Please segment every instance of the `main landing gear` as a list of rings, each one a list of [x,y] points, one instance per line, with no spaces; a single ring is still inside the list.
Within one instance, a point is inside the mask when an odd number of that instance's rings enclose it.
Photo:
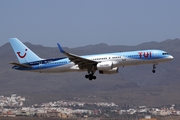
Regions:
[[[85,78],[89,79],[90,81],[94,79],[95,81],[96,78],[97,77],[92,74],[88,74],[90,75],[85,75]]]
[[[96,77],[95,75],[94,77],[94,73],[96,72],[92,71],[88,71],[89,74],[84,76],[86,77],[85,78],[90,80],[90,81],[94,79],[95,81]]]
[[[155,73],[156,72],[155,68],[156,70],[156,65],[158,64],[153,64],[153,68],[152,73]]]

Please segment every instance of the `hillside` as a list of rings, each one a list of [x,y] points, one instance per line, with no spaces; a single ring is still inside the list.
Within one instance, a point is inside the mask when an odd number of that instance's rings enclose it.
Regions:
[[[167,40],[160,42],[153,42],[143,43],[139,45],[135,46],[128,46],[116,45],[110,46],[103,43],[95,45],[90,45],[82,47],[74,48],[63,48],[67,51],[79,55],[102,53],[110,52],[123,51],[135,50],[142,49],[161,49],[166,51],[173,55],[175,59],[170,62],[157,65],[157,70],[156,74],[151,73],[152,65],[131,66],[119,69],[119,73],[114,75],[99,75],[98,72],[96,74],[98,79],[94,81],[90,81],[84,78],[86,72],[78,73],[71,73],[49,74],[32,73],[28,72],[16,71],[10,68],[13,66],[8,63],[13,61],[17,61],[15,55],[9,43],[6,44],[0,47],[0,95],[8,95],[12,93],[16,93],[24,95],[28,98],[26,105],[30,104],[56,100],[63,99],[71,100],[75,97],[82,101],[100,101],[115,102],[119,104],[123,104],[150,105],[159,105],[175,103],[180,104],[180,94],[179,96],[180,88],[180,82],[179,78],[180,66],[179,62],[180,58],[180,39],[175,39],[173,40]],[[26,45],[41,57],[46,58],[63,57],[63,55],[59,52],[58,48],[45,47],[41,45],[33,45],[30,43],[26,43]]]

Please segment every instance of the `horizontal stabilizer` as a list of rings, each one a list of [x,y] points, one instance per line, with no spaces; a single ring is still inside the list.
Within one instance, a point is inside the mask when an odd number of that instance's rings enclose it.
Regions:
[[[30,65],[22,64],[14,62],[9,63],[19,67],[30,68],[32,68]]]

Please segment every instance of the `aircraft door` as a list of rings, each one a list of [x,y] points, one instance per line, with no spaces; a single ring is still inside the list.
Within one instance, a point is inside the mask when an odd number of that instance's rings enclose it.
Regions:
[[[154,52],[154,58],[158,58],[158,53],[156,52]]]
[[[123,54],[122,56],[122,61],[126,61],[126,56],[125,58]]]
[[[39,68],[43,67],[42,66],[42,62],[39,62]]]

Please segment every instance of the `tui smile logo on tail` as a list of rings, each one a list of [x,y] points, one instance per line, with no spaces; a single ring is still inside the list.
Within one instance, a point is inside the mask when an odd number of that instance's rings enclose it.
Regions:
[[[21,52],[17,52],[17,53],[20,58],[24,58],[26,55],[26,53],[23,54],[25,55],[21,55]],[[27,49],[24,50],[27,51]]]

